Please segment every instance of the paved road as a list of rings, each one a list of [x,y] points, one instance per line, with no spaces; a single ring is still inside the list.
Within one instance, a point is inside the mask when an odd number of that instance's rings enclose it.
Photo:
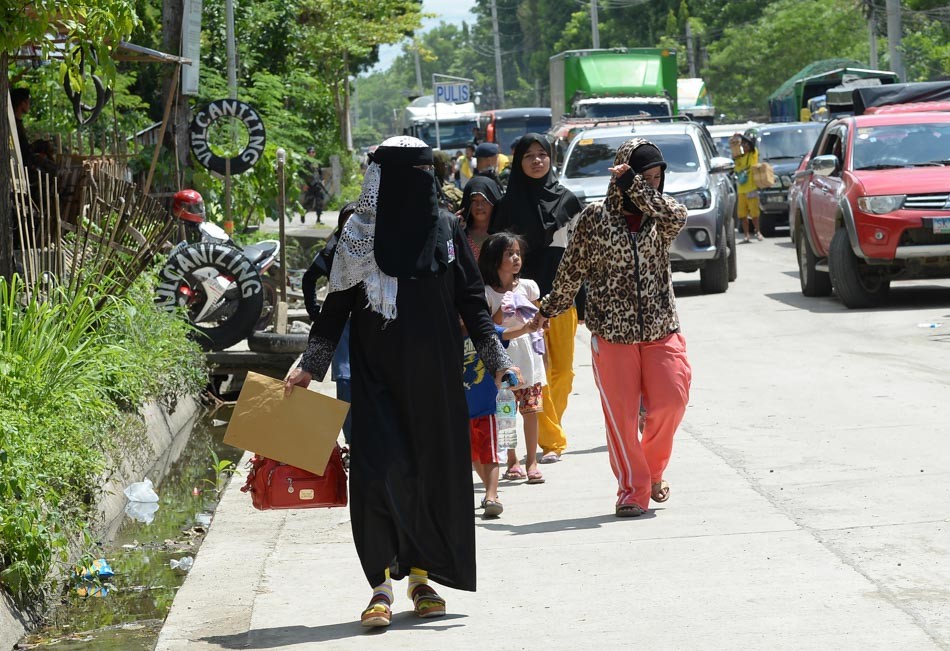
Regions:
[[[346,511],[256,512],[232,483],[162,632],[157,649],[465,648],[822,649],[950,649],[950,442],[947,437],[950,354],[950,282],[895,286],[891,303],[877,310],[847,311],[834,299],[807,299],[799,293],[794,249],[782,238],[739,245],[740,278],[725,295],[701,296],[696,275],[676,275],[678,302],[694,371],[691,399],[667,475],[672,498],[648,517],[620,521],[613,516],[614,484],[607,460],[602,415],[591,375],[587,330],[578,332],[575,392],[566,415],[572,447],[561,463],[543,468],[549,482],[539,486],[502,484],[505,513],[497,522],[476,519],[479,550],[479,592],[446,592],[450,615],[440,620],[417,621],[400,585],[391,629],[367,633],[357,622],[368,595],[351,542]],[[943,328],[917,327],[939,321]]]

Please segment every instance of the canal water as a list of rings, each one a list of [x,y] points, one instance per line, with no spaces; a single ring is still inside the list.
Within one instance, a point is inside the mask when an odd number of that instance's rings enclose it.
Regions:
[[[44,627],[23,639],[18,648],[83,649],[89,651],[145,651],[153,649],[163,622],[178,589],[187,575],[187,571],[171,567],[171,561],[195,556],[206,533],[219,498],[219,490],[225,486],[223,477],[216,477],[212,452],[219,458],[238,463],[244,452],[222,442],[232,407],[223,407],[199,417],[181,454],[155,488],[160,500],[152,522],[145,524],[126,517],[115,538],[102,544],[98,555],[106,560],[114,573],[113,577],[103,582],[108,591],[102,596],[80,596],[75,588],[69,590]]]

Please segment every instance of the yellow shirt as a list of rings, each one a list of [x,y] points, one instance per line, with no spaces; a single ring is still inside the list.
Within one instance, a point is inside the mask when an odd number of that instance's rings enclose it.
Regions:
[[[750,152],[739,156],[734,159],[735,165],[735,172],[737,176],[737,189],[739,193],[744,194],[758,190],[752,178],[752,167],[758,163],[758,153],[756,149]]]

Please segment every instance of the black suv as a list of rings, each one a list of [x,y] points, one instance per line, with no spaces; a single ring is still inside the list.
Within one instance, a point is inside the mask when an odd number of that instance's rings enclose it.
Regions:
[[[788,189],[792,184],[794,175],[804,155],[810,151],[824,126],[824,122],[795,122],[766,124],[748,129],[744,134],[754,139],[759,153],[759,162],[767,162],[772,166],[775,173],[775,182],[772,187],[758,191],[761,210],[760,229],[764,236],[774,236],[777,225],[787,227],[789,214],[787,201]]]

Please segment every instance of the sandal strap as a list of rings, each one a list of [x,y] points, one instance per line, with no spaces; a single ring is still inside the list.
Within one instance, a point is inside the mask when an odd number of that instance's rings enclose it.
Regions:
[[[427,584],[419,584],[413,587],[411,591],[410,596],[413,602],[414,606],[418,608],[421,603],[428,602],[444,606],[446,602],[432,587]]]

